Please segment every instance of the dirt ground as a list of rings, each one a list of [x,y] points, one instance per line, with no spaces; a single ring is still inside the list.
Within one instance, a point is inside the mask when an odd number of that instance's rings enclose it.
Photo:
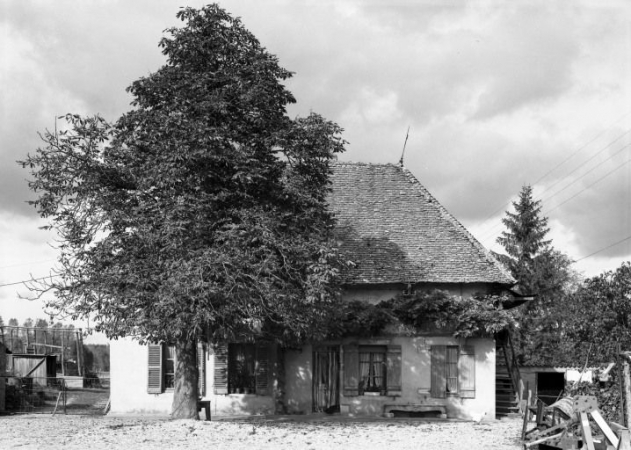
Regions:
[[[0,417],[0,449],[74,449],[91,450],[136,449],[222,449],[236,450],[301,449],[317,450],[341,449],[348,450],[391,449],[402,450],[422,448],[436,450],[504,450],[521,449],[519,438],[522,422],[519,417],[478,423],[474,422],[436,421],[424,419],[353,419],[327,416],[303,418],[283,417],[200,421],[101,416],[84,416],[16,415]]]

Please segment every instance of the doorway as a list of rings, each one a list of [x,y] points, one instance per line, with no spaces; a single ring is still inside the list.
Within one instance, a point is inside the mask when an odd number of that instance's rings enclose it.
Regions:
[[[313,380],[312,387],[313,411],[329,413],[339,412],[340,408],[339,398],[340,396],[340,352],[338,346],[325,346],[314,348],[313,355]]]

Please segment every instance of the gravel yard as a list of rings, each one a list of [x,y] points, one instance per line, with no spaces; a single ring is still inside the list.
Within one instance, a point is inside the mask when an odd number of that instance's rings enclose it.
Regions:
[[[0,416],[0,449],[74,449],[91,450],[134,449],[227,449],[231,450],[286,449],[298,450],[307,449],[394,449],[399,450],[424,448],[434,450],[504,450],[521,449],[519,437],[523,420],[514,418],[479,423],[473,422],[435,421],[419,419],[352,419],[336,417],[308,417],[257,418],[204,421],[178,420],[102,416],[83,416],[18,415],[14,416]]]

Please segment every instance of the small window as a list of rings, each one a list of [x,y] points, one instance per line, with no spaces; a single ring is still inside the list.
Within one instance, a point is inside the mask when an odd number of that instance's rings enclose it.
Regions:
[[[371,395],[368,393],[376,393],[380,395],[400,396],[402,388],[401,366],[402,356],[401,345],[375,346],[350,344],[343,347],[343,396]]]
[[[386,347],[374,346],[360,346],[359,349],[360,394],[366,392],[381,393],[385,393],[386,389]]]
[[[268,344],[264,343],[257,344],[247,343],[230,343],[216,346],[213,351],[214,355],[214,393],[219,395],[226,394],[247,394],[268,395]]]
[[[163,372],[164,380],[164,389],[173,389],[175,385],[175,347],[171,346],[163,345],[163,360],[164,368]]]
[[[229,344],[228,357],[228,393],[255,393],[256,389],[256,378],[255,373],[256,359],[255,344],[239,343],[234,344]]]
[[[148,344],[148,365],[147,392],[153,394],[159,394],[167,390],[173,390],[175,386],[175,372],[176,364],[175,347],[163,344]],[[204,346],[198,343],[197,353],[198,377],[198,395],[205,395],[205,359]]]
[[[469,346],[452,346],[438,345],[431,347],[431,396],[437,398],[443,398],[456,395],[462,398],[475,398],[475,355],[473,347]]]

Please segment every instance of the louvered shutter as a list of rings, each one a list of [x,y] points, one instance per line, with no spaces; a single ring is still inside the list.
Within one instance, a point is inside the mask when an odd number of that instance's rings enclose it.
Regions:
[[[269,395],[268,386],[268,345],[260,345],[256,347],[256,363],[255,367],[256,385],[256,394],[261,395]]]
[[[344,359],[344,385],[343,387],[345,396],[355,396],[359,395],[359,350],[357,345],[348,345],[343,347]]]
[[[223,395],[228,393],[228,347],[224,344],[219,344],[214,349],[214,393],[218,395]]]
[[[197,350],[197,358],[198,380],[198,396],[203,398],[206,394],[206,352],[205,345],[201,343],[198,343]]]
[[[473,346],[464,346],[460,348],[460,353],[458,363],[459,385],[459,395],[463,398],[475,398],[475,355]]]
[[[147,392],[151,394],[159,394],[163,392],[162,356],[163,352],[161,344],[148,344],[148,373]]]
[[[401,375],[402,359],[402,351],[400,345],[392,345],[387,348],[386,362],[387,366],[386,365],[387,395],[401,395],[402,385]]]
[[[431,396],[435,398],[446,398],[446,346],[442,345],[431,347]]]

